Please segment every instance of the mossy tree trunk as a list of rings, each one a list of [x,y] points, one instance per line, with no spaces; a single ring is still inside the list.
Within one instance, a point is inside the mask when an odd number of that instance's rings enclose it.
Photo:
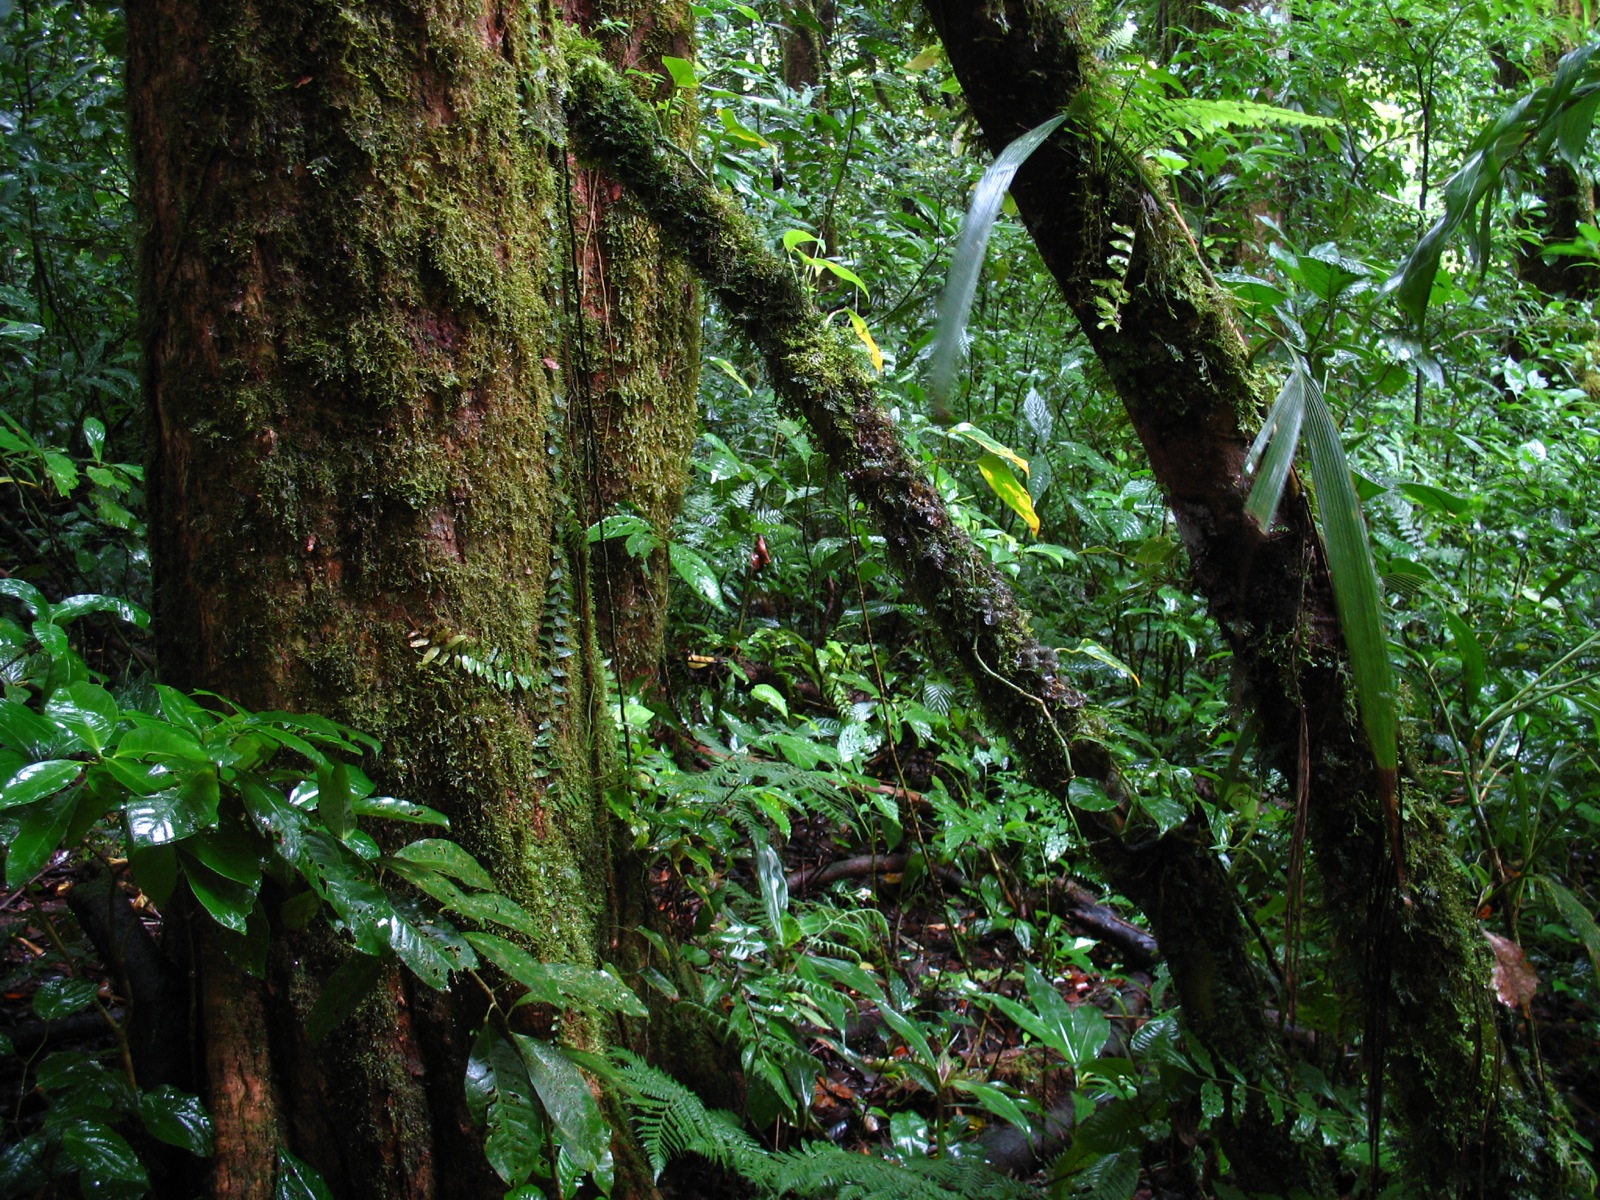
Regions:
[[[1296,780],[1306,763],[1311,842],[1320,866],[1330,928],[1349,974],[1386,1015],[1389,1092],[1408,1171],[1419,1194],[1565,1195],[1568,1148],[1544,1092],[1524,1089],[1496,1030],[1487,945],[1476,926],[1465,880],[1436,815],[1417,811],[1406,822],[1410,901],[1400,903],[1388,857],[1376,770],[1348,691],[1346,661],[1321,546],[1305,498],[1292,487],[1271,533],[1261,531],[1243,510],[1249,486],[1242,469],[1253,431],[1271,396],[1170,197],[1092,130],[1070,123],[1024,166],[1010,189],[1047,265],[1116,387],[1161,484],[1190,557],[1194,578],[1252,691],[1265,751],[1286,779]],[[1075,25],[1072,6],[1044,0],[929,0],[927,6],[967,98],[994,150],[1063,109],[1096,83],[1096,56]],[[1134,248],[1109,320],[1103,281],[1118,226],[1134,230]]]
[[[533,948],[541,958],[589,964],[613,953],[611,826],[601,788],[609,739],[583,536],[591,496],[634,465],[626,450],[595,454],[585,430],[606,425],[581,406],[597,389],[565,384],[577,350],[561,341],[568,175],[554,90],[559,81],[558,20],[547,9],[499,0],[229,0],[137,0],[129,5],[129,97],[142,221],[145,384],[155,435],[148,478],[162,676],[179,687],[211,689],[253,708],[321,712],[377,735],[385,750],[366,766],[383,789],[445,810],[458,837],[549,933]],[[196,921],[197,1070],[218,1121],[212,1196],[270,1196],[278,1145],[312,1162],[340,1197],[501,1196],[465,1107],[462,1080],[474,999],[437,996],[393,978],[324,1044],[308,1045],[302,1023],[341,950],[332,940],[273,931],[264,978],[247,977]],[[480,648],[527,655],[552,686],[505,690],[448,667],[422,669],[413,641],[459,634]],[[685,367],[663,378],[656,463],[684,453]],[[631,322],[641,330],[658,311],[683,346],[683,286],[663,286]]]
[[[648,687],[658,680],[669,572],[665,543],[688,483],[687,465],[696,427],[695,403],[699,377],[701,305],[692,271],[662,250],[658,231],[616,182],[599,171],[573,163],[569,234],[577,283],[569,300],[582,323],[574,332],[568,376],[585,412],[586,485],[580,503],[589,524],[612,512],[633,510],[653,524],[664,544],[643,560],[631,557],[619,538],[597,545],[594,589],[604,648],[623,687]],[[684,0],[562,0],[567,21],[598,41],[610,62],[633,76],[650,100],[666,101],[671,87],[661,56],[693,59],[691,15]],[[681,93],[663,114],[664,125],[682,145],[692,145],[699,112]]]

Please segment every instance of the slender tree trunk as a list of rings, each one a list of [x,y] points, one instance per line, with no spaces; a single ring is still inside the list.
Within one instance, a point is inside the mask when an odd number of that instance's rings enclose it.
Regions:
[[[1390,1095],[1413,1184],[1433,1196],[1468,1187],[1485,1196],[1566,1195],[1570,1152],[1544,1090],[1525,1089],[1496,1032],[1487,945],[1476,927],[1465,881],[1436,815],[1423,810],[1407,819],[1409,902],[1401,904],[1394,890],[1374,765],[1346,685],[1345,657],[1320,542],[1303,496],[1292,490],[1270,535],[1243,512],[1248,488],[1242,469],[1252,430],[1271,394],[1253,369],[1223,293],[1215,286],[1168,195],[1095,131],[1070,123],[1018,173],[1011,192],[1046,262],[1116,387],[1168,499],[1192,563],[1194,577],[1253,692],[1265,750],[1286,779],[1298,779],[1306,763],[1312,844],[1321,869],[1330,926],[1350,976],[1363,978],[1369,1001],[1387,1018]],[[996,151],[1097,85],[1095,59],[1062,6],[1030,0],[975,4],[930,0],[927,6],[973,111]],[[1103,306],[1111,240],[1118,226],[1135,230],[1134,249],[1110,320]]]
[[[610,738],[582,533],[591,488],[607,496],[606,467],[626,472],[632,461],[621,440],[586,462],[603,476],[591,484],[576,471],[607,419],[582,407],[597,389],[582,385],[563,399],[562,369],[578,352],[563,343],[558,283],[571,262],[553,231],[567,227],[555,24],[537,8],[496,0],[408,4],[393,0],[137,0],[129,6],[129,97],[142,220],[145,383],[155,434],[149,481],[162,676],[174,685],[214,690],[253,708],[322,712],[381,737],[384,752],[365,765],[383,789],[445,810],[454,833],[548,932],[533,948],[539,958],[589,964],[613,951],[611,823],[601,788]],[[341,1197],[500,1197],[464,1103],[462,1077],[476,999],[419,992],[392,978],[320,1046],[306,1042],[303,1019],[344,952],[334,937],[261,929],[240,945],[193,925],[202,1072],[219,1128],[210,1195],[268,1197],[280,1145],[310,1161]],[[418,644],[460,636],[481,652],[526,659],[540,687],[494,686],[450,666],[423,668]],[[682,457],[688,408],[679,392],[659,401],[657,462]],[[670,315],[683,300],[683,286],[660,288],[649,304]],[[693,358],[691,317],[666,339]],[[618,1195],[650,1193],[621,1169]],[[688,369],[677,363],[661,384],[681,389]]]

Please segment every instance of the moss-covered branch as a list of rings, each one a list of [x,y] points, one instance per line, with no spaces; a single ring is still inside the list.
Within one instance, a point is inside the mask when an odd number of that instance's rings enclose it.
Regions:
[[[1123,793],[1111,755],[1084,719],[1084,697],[1067,681],[1053,649],[1039,642],[1008,583],[952,519],[939,494],[907,452],[857,354],[830,331],[788,264],[765,247],[748,221],[655,134],[655,120],[604,63],[592,58],[573,63],[567,106],[570,130],[579,152],[625,184],[717,295],[730,317],[762,354],[779,397],[808,423],[819,446],[872,516],[908,586],[967,670],[990,720],[1008,732],[1035,784],[1065,801],[1074,772],[1101,779],[1115,796]],[[1145,910],[1172,969],[1190,1031],[1249,1077],[1267,1083],[1284,1077],[1285,1058],[1275,1032],[1266,1021],[1258,971],[1252,960],[1230,885],[1202,830],[1182,829],[1137,845],[1124,836],[1121,814],[1083,811],[1076,816],[1107,876]],[[1223,1129],[1229,1155],[1248,1187],[1326,1189],[1319,1161],[1268,1113],[1259,1089],[1237,1089]]]

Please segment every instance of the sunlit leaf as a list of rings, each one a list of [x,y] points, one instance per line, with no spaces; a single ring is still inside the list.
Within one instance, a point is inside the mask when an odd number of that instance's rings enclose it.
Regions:
[[[959,356],[988,241],[1004,197],[1018,169],[1066,119],[1066,114],[1058,114],[1011,142],[996,158],[975,187],[940,301],[930,371],[929,391],[938,410],[948,410]]]

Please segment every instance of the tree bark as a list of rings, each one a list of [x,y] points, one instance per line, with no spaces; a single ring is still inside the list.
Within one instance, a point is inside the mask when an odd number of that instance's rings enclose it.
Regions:
[[[565,341],[558,285],[568,266],[562,140],[551,88],[560,71],[556,25],[541,10],[497,0],[418,4],[327,0],[139,0],[129,6],[129,104],[142,220],[145,383],[155,436],[148,476],[162,676],[173,685],[213,690],[252,708],[321,712],[378,736],[385,750],[365,765],[383,789],[446,811],[457,837],[548,933],[531,947],[538,958],[590,965],[611,951],[612,822],[602,794],[610,736],[582,530],[590,487],[602,495],[631,457],[594,452],[586,431],[624,426],[582,406],[599,388],[561,388],[562,364],[582,360]],[[261,978],[244,973],[222,937],[193,921],[201,1051],[218,1133],[211,1196],[270,1196],[278,1146],[307,1159],[342,1197],[500,1197],[464,1102],[466,1037],[482,1013],[469,995],[436,996],[393,977],[320,1046],[305,1040],[304,1017],[344,952],[333,935],[271,933]],[[481,651],[526,656],[539,687],[499,687],[451,667],[423,667],[414,641],[459,636]],[[687,449],[684,365],[663,376],[656,424],[663,462]],[[681,288],[662,288],[631,322],[640,335],[656,310],[678,321],[662,338],[693,359]],[[619,1178],[618,1195],[650,1195],[649,1182]],[[634,602],[648,622],[658,595]]]
[[[670,568],[665,545],[688,484],[688,461],[696,430],[696,399],[699,379],[701,303],[692,271],[663,250],[657,230],[612,178],[573,162],[570,216],[574,284],[570,300],[577,323],[569,348],[567,381],[589,416],[581,435],[586,480],[579,502],[589,525],[614,511],[632,509],[653,525],[663,544],[643,560],[630,557],[619,539],[595,545],[595,597],[603,647],[623,688],[652,688],[659,680]],[[637,79],[655,78],[649,99],[665,99],[671,85],[661,57],[693,58],[693,20],[683,0],[564,0],[565,20],[598,41],[608,62]],[[691,146],[698,127],[698,107],[681,96],[663,115],[664,126],[681,145]]]
[[[1465,880],[1438,819],[1422,805],[1406,820],[1409,903],[1395,894],[1375,768],[1346,683],[1346,661],[1322,550],[1306,500],[1293,483],[1272,531],[1261,531],[1245,513],[1244,458],[1270,392],[1231,318],[1228,299],[1213,282],[1168,194],[1096,130],[1071,121],[1019,171],[1011,191],[1049,269],[1119,393],[1168,501],[1191,560],[1193,576],[1254,695],[1264,750],[1286,778],[1294,781],[1307,761],[1311,840],[1323,878],[1330,925],[1349,976],[1363,979],[1369,1002],[1386,1017],[1389,1086],[1406,1168],[1420,1192],[1444,1194],[1469,1186],[1486,1197],[1566,1194],[1572,1153],[1547,1091],[1522,1088],[1496,1033],[1487,947],[1476,926]],[[971,107],[995,151],[1096,87],[1096,61],[1064,6],[1033,0],[929,0],[927,7]],[[1121,298],[1108,320],[1102,279],[1117,226],[1136,231]]]

